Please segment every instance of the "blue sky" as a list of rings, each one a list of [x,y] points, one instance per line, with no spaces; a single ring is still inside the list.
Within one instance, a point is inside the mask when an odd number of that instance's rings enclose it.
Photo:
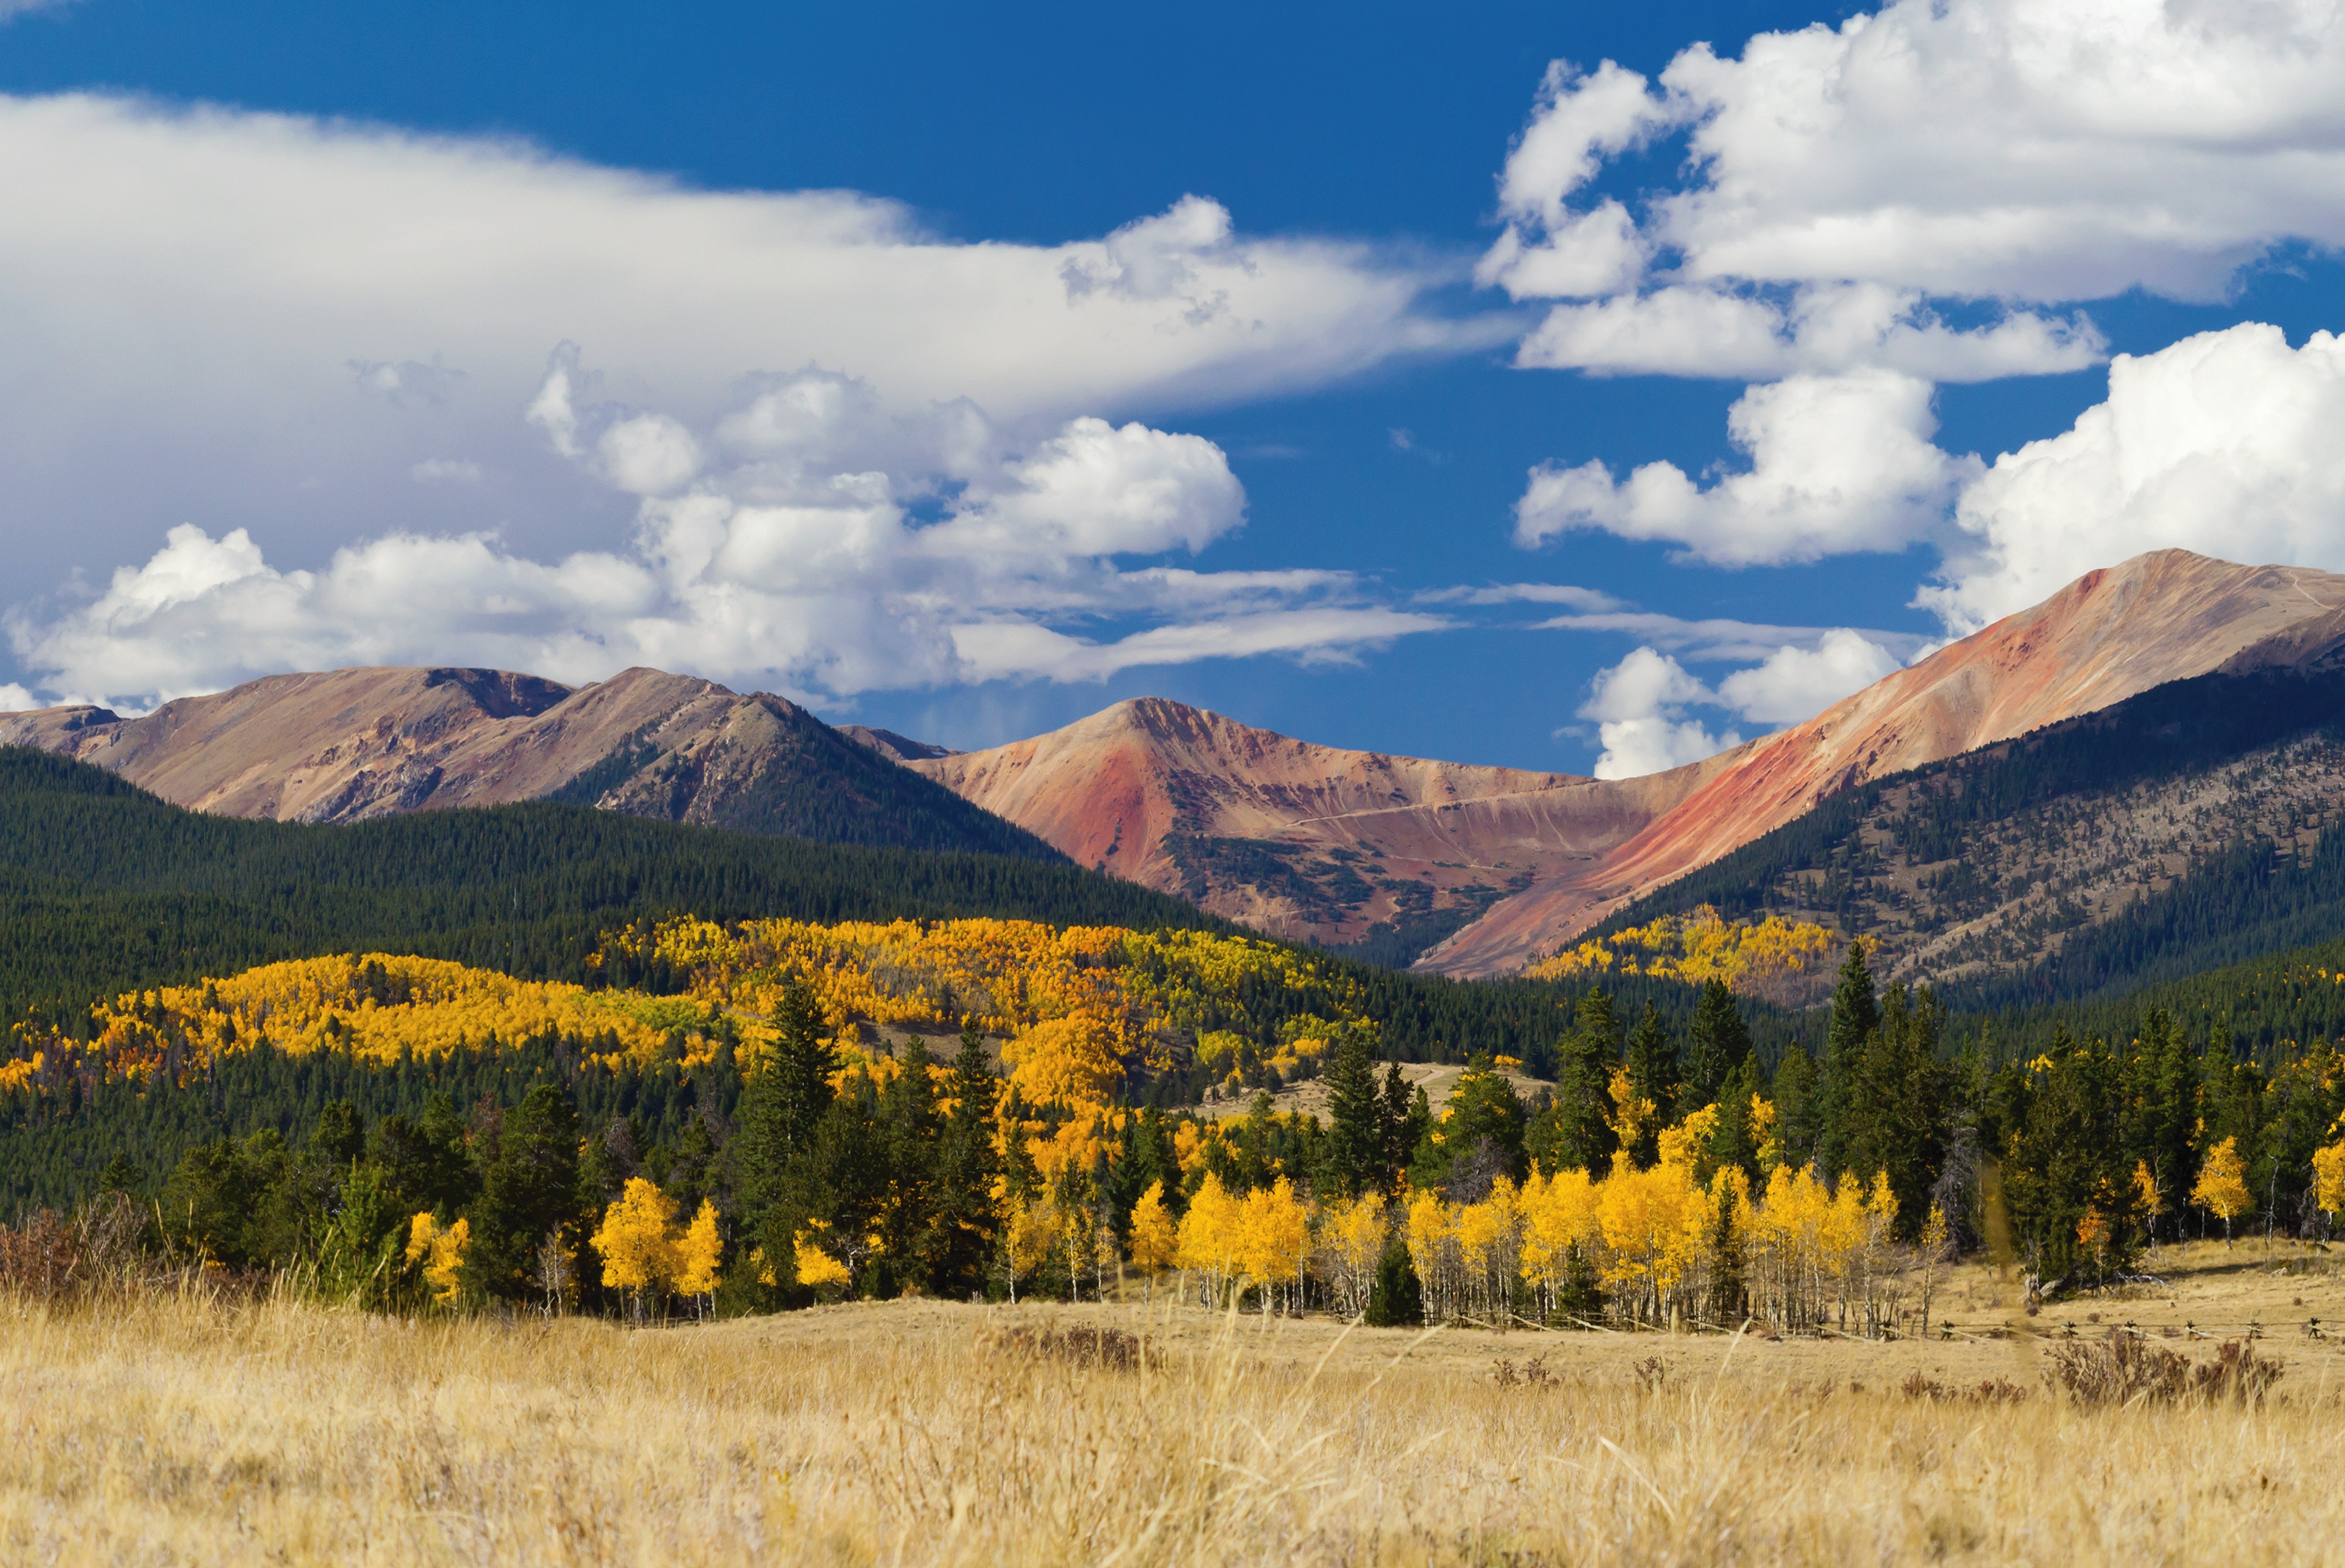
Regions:
[[[131,708],[278,669],[364,662],[490,662],[583,680],[640,661],[799,695],[823,712],[970,747],[1052,728],[1124,697],[1157,692],[1331,744],[1569,770],[1642,771],[1771,728],[2091,566],[2157,545],[2345,567],[2337,366],[2309,339],[2338,323],[2345,47],[2321,8],[1950,4],[1883,13],[1786,6],[1184,8],[1179,16],[1069,7],[467,6],[344,7],[81,0],[17,11],[0,35],[0,201],[31,219],[0,250],[14,352],[0,380],[0,516],[15,545],[0,571],[18,700],[95,697]]]

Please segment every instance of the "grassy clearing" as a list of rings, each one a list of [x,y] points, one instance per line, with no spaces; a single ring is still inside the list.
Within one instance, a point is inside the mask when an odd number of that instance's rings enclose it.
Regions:
[[[1983,1270],[1959,1271],[1950,1301],[1975,1339],[1877,1343],[1620,1335],[1345,1330],[1323,1320],[1230,1319],[1166,1303],[983,1308],[912,1300],[640,1333],[596,1321],[391,1320],[281,1301],[242,1306],[163,1293],[65,1307],[0,1301],[0,1560],[47,1563],[2312,1563],[2333,1560],[2345,1507],[2335,1474],[2345,1352],[2294,1328],[2340,1295],[2326,1256],[2289,1257],[2289,1275],[2215,1246],[2169,1252],[2166,1297],[2026,1315],[1985,1303],[2013,1288]],[[2211,1322],[2260,1312],[2285,1374],[2262,1405],[2210,1402],[2088,1409],[2046,1389],[2045,1355],[2112,1308]],[[1071,1329],[1120,1329],[1148,1345],[1135,1366],[1103,1366]],[[2144,1324],[2160,1344],[2206,1359],[2212,1348]],[[1976,1384],[2025,1390],[2016,1405],[1976,1399]]]

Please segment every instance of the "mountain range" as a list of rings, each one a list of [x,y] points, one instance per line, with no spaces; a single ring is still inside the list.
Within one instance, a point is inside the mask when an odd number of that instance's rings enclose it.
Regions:
[[[576,689],[523,674],[472,669],[373,668],[274,677],[129,718],[86,706],[0,717],[0,738],[96,762],[175,803],[234,816],[343,822],[416,809],[551,799],[665,820],[850,842],[1071,859],[1287,938],[1314,942],[1384,963],[1465,977],[1508,973],[1597,928],[1692,901],[1670,891],[1681,880],[1739,909],[1802,907],[1885,926],[1930,903],[1931,941],[1906,941],[1914,962],[1990,967],[2024,929],[2042,937],[2052,883],[2081,873],[2002,853],[1987,905],[1924,897],[1984,850],[1901,861],[1862,910],[1816,893],[1832,873],[1794,862],[1823,840],[1795,825],[1882,782],[1994,749],[2195,680],[2194,712],[2241,708],[2223,682],[2255,682],[2248,705],[2266,719],[2188,767],[2232,769],[2225,799],[2263,801],[2155,839],[2157,871],[2105,853],[2096,917],[2077,921],[2076,883],[2059,919],[2091,925],[2254,833],[2317,818],[2299,788],[2256,794],[2257,757],[2316,722],[2345,632],[2345,578],[2303,568],[2241,565],[2163,550],[2084,575],[2044,602],[1944,647],[1795,726],[1680,769],[1621,781],[1340,749],[1280,735],[1161,697],[1127,700],[1048,735],[964,753],[856,725],[836,730],[787,699],[644,668]],[[1872,793],[1873,826],[1836,840],[1843,872],[1914,815]],[[2205,794],[2166,752],[2139,752],[2152,705],[2120,726],[2174,801]],[[1761,881],[1730,884],[1719,871],[1755,843],[1781,841]],[[2080,769],[2092,746],[2081,740],[2058,753]]]

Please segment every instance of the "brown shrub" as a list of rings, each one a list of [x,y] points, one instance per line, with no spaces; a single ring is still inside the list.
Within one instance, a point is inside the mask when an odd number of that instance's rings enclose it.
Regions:
[[[2101,1342],[2066,1342],[2052,1349],[2046,1381],[2064,1390],[2082,1406],[2198,1401],[2259,1402],[2282,1370],[2277,1364],[2256,1358],[2251,1343],[2241,1340],[2225,1341],[2211,1362],[2197,1363],[2179,1352],[2149,1343],[2137,1335],[2121,1333]]]
[[[1107,1370],[1135,1371],[1144,1364],[1161,1365],[1162,1356],[1142,1338],[1123,1329],[1086,1326],[1040,1330],[1025,1326],[1017,1326],[988,1337],[996,1352],[1005,1352]]]
[[[51,1210],[37,1210],[13,1227],[0,1225],[0,1291],[44,1300],[76,1296],[107,1286],[130,1282],[140,1272],[144,1261],[140,1241],[145,1229],[145,1216],[136,1204],[121,1194],[111,1194],[88,1205],[71,1217]]]
[[[1962,1403],[1994,1406],[2019,1403],[2027,1398],[2027,1390],[2001,1377],[1983,1380],[1969,1388],[1942,1383],[1918,1371],[1910,1375],[1899,1388],[1906,1398],[1939,1403]]]

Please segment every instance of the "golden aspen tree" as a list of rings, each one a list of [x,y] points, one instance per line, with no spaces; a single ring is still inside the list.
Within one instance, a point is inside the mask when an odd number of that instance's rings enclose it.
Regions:
[[[1031,1198],[1009,1200],[1002,1232],[1010,1275],[1009,1288],[1010,1299],[1015,1302],[1018,1281],[1038,1270],[1044,1264],[1059,1237],[1060,1217],[1055,1204],[1046,1192]]]
[[[2337,1143],[2317,1149],[2311,1161],[2315,1178],[2314,1205],[2328,1216],[2332,1228],[2338,1213],[2345,1207],[2345,1138]]]
[[[1923,1335],[1926,1339],[1935,1285],[1935,1270],[1947,1256],[1950,1229],[1947,1218],[1940,1206],[1933,1203],[1918,1239],[1917,1256],[1923,1269],[1921,1290],[1921,1324]]]
[[[460,1217],[445,1228],[438,1227],[431,1212],[420,1212],[412,1217],[405,1257],[409,1264],[421,1263],[423,1276],[436,1304],[446,1307],[454,1305],[460,1294],[460,1272],[470,1237],[469,1219]]]
[[[705,1199],[678,1245],[678,1270],[675,1286],[680,1293],[694,1298],[706,1298],[710,1306],[720,1281],[719,1268],[723,1247],[718,1212],[712,1201]]]
[[[1382,1192],[1371,1191],[1328,1212],[1321,1228],[1323,1270],[1335,1288],[1339,1311],[1345,1317],[1355,1317],[1365,1309],[1387,1237],[1386,1197]]]
[[[644,1316],[647,1298],[664,1295],[672,1288],[679,1272],[679,1247],[674,1226],[676,1204],[652,1181],[639,1176],[628,1178],[618,1199],[610,1205],[589,1244],[603,1259],[602,1282],[607,1287],[629,1291],[638,1320]]]
[[[1412,1200],[1406,1215],[1406,1245],[1423,1292],[1428,1322],[1439,1322],[1457,1316],[1457,1276],[1454,1216],[1436,1193],[1424,1192]]]
[[[1134,1205],[1130,1220],[1130,1257],[1132,1267],[1140,1270],[1147,1280],[1148,1299],[1152,1302],[1153,1277],[1173,1263],[1178,1254],[1178,1236],[1164,1202],[1164,1182],[1160,1178],[1152,1183]]]
[[[2234,1217],[2251,1207],[2252,1199],[2246,1184],[2244,1162],[2238,1152],[2236,1137],[2226,1137],[2208,1151],[2205,1166],[2192,1191],[2192,1200],[2219,1215],[2225,1224],[2227,1249],[2231,1244],[2231,1223]]]
[[[1270,1314],[1274,1290],[1280,1288],[1291,1288],[1299,1280],[1309,1245],[1308,1212],[1294,1195],[1292,1181],[1282,1175],[1271,1187],[1249,1193],[1244,1206],[1243,1268],[1263,1290],[1263,1314]]]
[[[1237,1269],[1242,1242],[1242,1206],[1226,1192],[1216,1176],[1210,1173],[1193,1197],[1178,1228],[1176,1258],[1182,1268],[1200,1271],[1213,1306],[1220,1306],[1223,1285]]]
[[[2146,1160],[2137,1160],[2132,1178],[2136,1199],[2145,1217],[2153,1247],[2156,1240],[2156,1221],[2165,1209],[2157,1183]]]

